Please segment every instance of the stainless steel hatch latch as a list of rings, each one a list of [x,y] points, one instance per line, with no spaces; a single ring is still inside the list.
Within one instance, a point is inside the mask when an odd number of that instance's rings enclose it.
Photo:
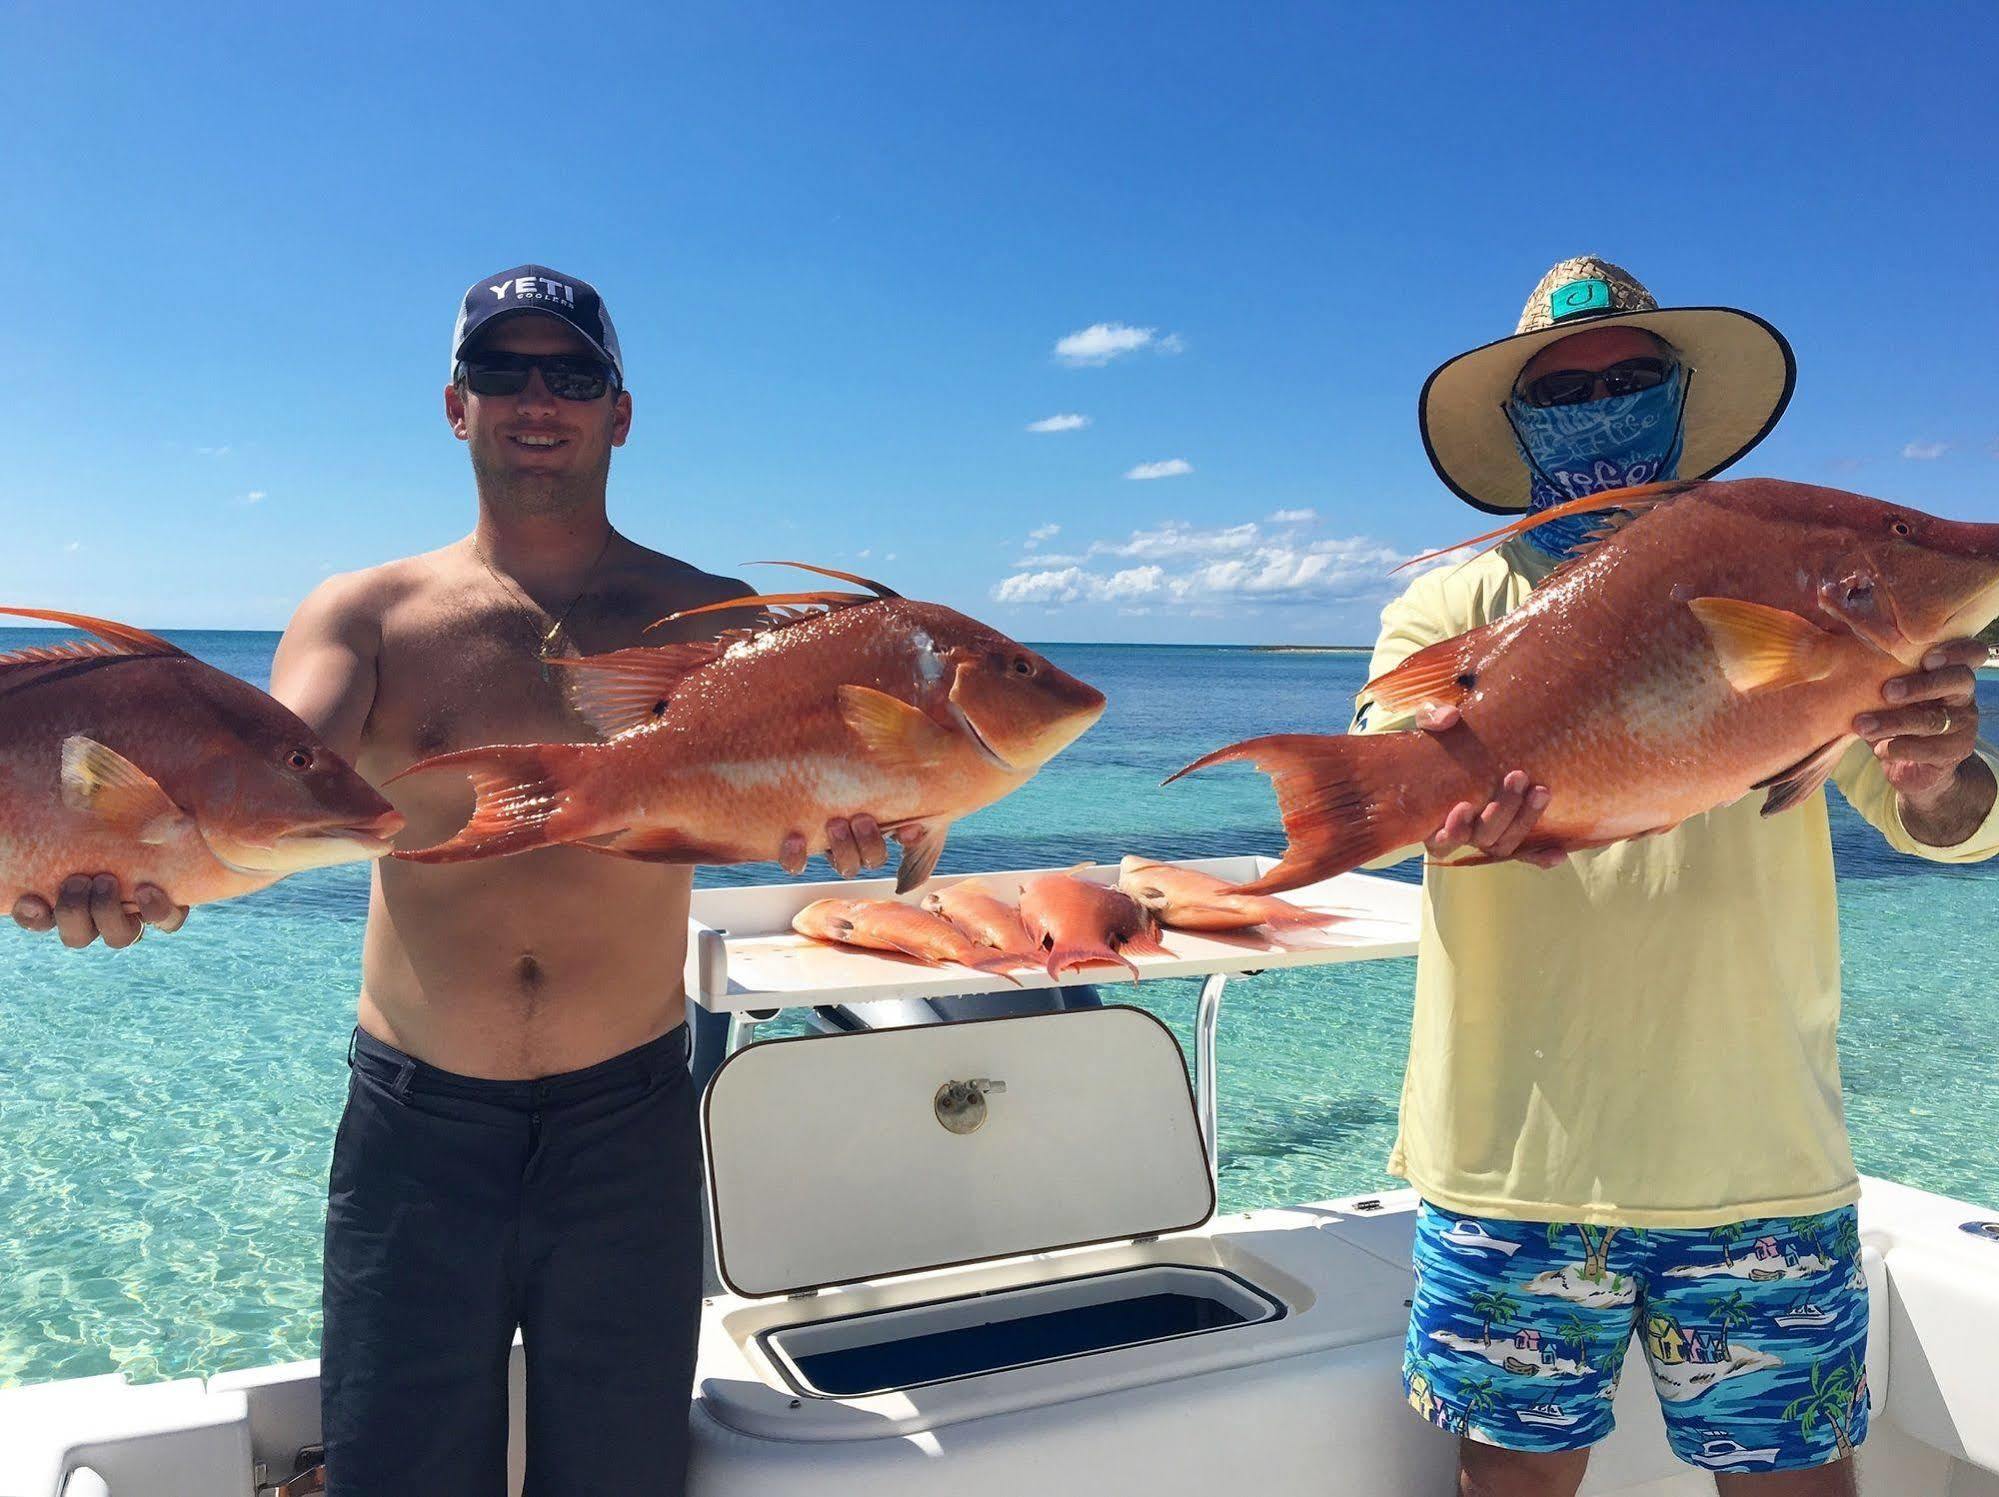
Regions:
[[[1007,1089],[1005,1081],[985,1078],[974,1078],[964,1081],[948,1081],[938,1088],[934,1098],[934,1110],[940,1124],[947,1130],[957,1134],[969,1134],[980,1128],[987,1119],[988,1108],[986,1099],[988,1095],[1005,1093]]]

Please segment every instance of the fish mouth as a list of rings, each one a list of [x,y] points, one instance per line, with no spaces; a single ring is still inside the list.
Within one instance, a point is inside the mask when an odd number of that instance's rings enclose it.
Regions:
[[[334,827],[284,834],[266,846],[206,837],[211,853],[231,871],[248,876],[283,875],[314,868],[377,860],[393,852],[393,837],[402,829],[403,817],[392,814],[361,826]]]
[[[1957,610],[1943,628],[1943,633],[1948,637],[1971,636],[1999,616],[1999,578],[1993,583]]]
[[[957,723],[961,725],[974,744],[990,764],[1008,773],[1018,773],[1018,767],[999,754],[974,724],[968,715],[957,702],[948,702],[949,709]]]

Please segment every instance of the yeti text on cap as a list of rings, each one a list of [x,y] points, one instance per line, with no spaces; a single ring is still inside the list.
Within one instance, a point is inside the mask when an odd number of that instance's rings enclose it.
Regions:
[[[505,301],[511,293],[516,299],[558,301],[571,308],[575,305],[574,289],[570,285],[547,277],[525,276],[490,285],[486,288],[494,294],[497,301]]]

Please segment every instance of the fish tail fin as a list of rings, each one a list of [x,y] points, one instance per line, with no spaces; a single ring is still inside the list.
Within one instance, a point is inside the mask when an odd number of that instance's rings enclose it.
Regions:
[[[1410,732],[1336,736],[1288,734],[1249,739],[1214,751],[1177,772],[1166,783],[1216,763],[1247,761],[1272,778],[1287,840],[1284,858],[1269,872],[1235,887],[1244,894],[1276,893],[1335,876],[1418,841],[1435,826],[1424,826],[1422,809],[1410,810],[1401,789],[1416,784],[1414,756],[1429,735]]]
[[[464,827],[448,840],[429,848],[395,853],[395,858],[418,863],[451,863],[499,856],[580,840],[606,829],[578,822],[571,804],[571,793],[586,766],[592,745],[489,746],[437,756],[415,764],[389,781],[432,770],[457,769],[471,781],[475,794],[474,812]]]

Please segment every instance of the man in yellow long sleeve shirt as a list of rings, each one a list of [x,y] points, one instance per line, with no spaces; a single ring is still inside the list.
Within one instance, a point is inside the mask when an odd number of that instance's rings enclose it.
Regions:
[[[1839,960],[1834,874],[1825,794],[1767,820],[1753,797],[1693,819],[1666,834],[1572,855],[1454,869],[1448,858],[1461,848],[1510,857],[1547,803],[1548,791],[1513,772],[1485,806],[1458,805],[1428,842],[1415,1015],[1392,1168],[1422,1195],[1405,1385],[1418,1412],[1461,1435],[1460,1488],[1469,1494],[1572,1494],[1611,1423],[1610,1402],[1631,1336],[1640,1336],[1680,1458],[1714,1470],[1727,1493],[1852,1493],[1851,1451],[1866,1434],[1866,1290],[1858,1274],[1857,1175],[1846,1140],[1838,1074]],[[1446,484],[1479,509],[1512,514],[1617,486],[1720,472],[1768,433],[1790,397],[1794,368],[1788,344],[1763,320],[1726,308],[1663,309],[1618,266],[1584,258],[1556,265],[1536,288],[1515,334],[1444,364],[1424,387],[1421,413],[1426,447]],[[1951,863],[1999,853],[1998,756],[1977,744],[1974,641],[1943,642],[1867,716],[1833,778],[1852,805],[1900,852]],[[1515,608],[1583,537],[1572,522],[1550,522],[1467,564],[1422,575],[1385,613],[1370,675]],[[1392,717],[1363,694],[1354,731],[1451,727],[1448,708]]]

